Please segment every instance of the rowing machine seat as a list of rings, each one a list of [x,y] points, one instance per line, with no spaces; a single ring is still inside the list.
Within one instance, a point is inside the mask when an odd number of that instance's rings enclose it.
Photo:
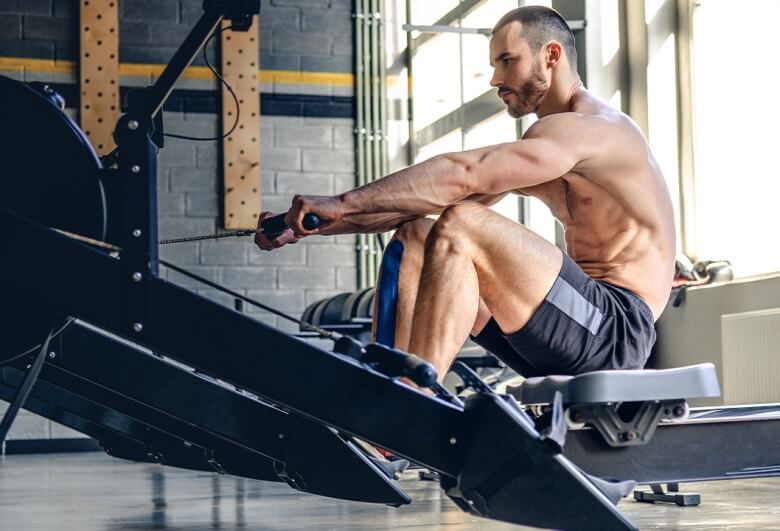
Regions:
[[[698,397],[716,397],[721,395],[715,369],[713,363],[703,363],[695,365],[663,370],[618,370],[596,371],[573,376],[564,376],[556,375],[526,379],[521,385],[508,387],[507,392],[523,404],[552,404],[556,391],[562,394],[564,404],[587,404],[679,399]]]

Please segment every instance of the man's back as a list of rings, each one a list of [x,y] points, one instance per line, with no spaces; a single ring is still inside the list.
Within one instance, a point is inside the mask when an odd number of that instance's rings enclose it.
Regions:
[[[667,301],[674,269],[675,241],[673,209],[664,179],[642,133],[630,119],[581,89],[572,100],[572,112],[545,117],[551,127],[566,127],[570,132],[571,142],[582,144],[575,149],[590,154],[561,178],[517,191],[538,198],[547,204],[566,230],[567,252],[589,276],[626,288],[640,295],[652,309],[655,316],[659,316]]]

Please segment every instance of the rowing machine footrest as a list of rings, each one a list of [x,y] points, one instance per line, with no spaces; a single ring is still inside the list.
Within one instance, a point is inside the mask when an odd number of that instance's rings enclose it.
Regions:
[[[377,370],[391,377],[405,376],[420,387],[429,387],[435,384],[437,379],[436,369],[429,363],[415,355],[377,343],[372,343],[366,346],[363,362],[374,365]]]

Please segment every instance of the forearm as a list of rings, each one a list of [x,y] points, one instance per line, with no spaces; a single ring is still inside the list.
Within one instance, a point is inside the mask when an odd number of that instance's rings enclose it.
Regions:
[[[420,216],[395,213],[377,213],[375,214],[363,214],[349,215],[334,223],[330,224],[319,233],[321,235],[331,235],[361,233],[381,233],[396,229],[403,224]]]
[[[416,217],[441,211],[445,207],[464,199],[471,194],[466,178],[467,170],[464,166],[445,156],[439,156],[389,175],[383,178],[341,195],[345,216],[364,214],[392,213]]]

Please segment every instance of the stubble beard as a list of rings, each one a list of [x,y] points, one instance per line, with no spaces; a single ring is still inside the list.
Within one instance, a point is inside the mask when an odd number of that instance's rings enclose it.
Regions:
[[[531,77],[520,87],[518,103],[508,105],[508,114],[514,118],[518,118],[537,111],[549,89],[549,84],[545,78],[542,71],[541,65],[538,61],[534,63],[531,72]]]

